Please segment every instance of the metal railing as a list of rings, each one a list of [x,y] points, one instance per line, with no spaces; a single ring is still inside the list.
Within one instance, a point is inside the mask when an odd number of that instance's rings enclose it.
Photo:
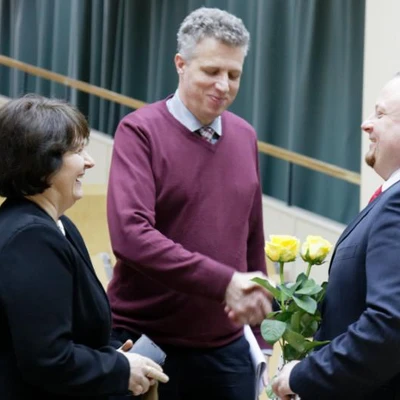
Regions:
[[[67,77],[63,75],[13,59],[4,55],[0,55],[0,64],[8,67],[17,69],[26,73],[53,81],[61,84],[67,87],[73,88],[122,105],[135,109],[142,107],[147,103],[85,82]],[[309,157],[300,154],[262,141],[258,141],[258,148],[260,152],[289,162],[290,163],[305,167],[348,182],[353,184],[360,185],[361,181],[361,177],[359,173],[349,170]]]

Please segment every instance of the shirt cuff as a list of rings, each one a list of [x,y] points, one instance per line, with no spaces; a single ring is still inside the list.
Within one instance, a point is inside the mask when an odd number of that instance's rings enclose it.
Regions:
[[[274,350],[270,349],[261,349],[263,354],[268,356],[272,356],[272,351]]]

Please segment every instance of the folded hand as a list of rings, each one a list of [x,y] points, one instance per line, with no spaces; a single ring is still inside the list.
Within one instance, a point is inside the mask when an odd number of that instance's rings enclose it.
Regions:
[[[163,371],[160,365],[159,365],[150,359],[134,353],[127,353],[123,352],[124,356],[127,357],[130,365],[130,369],[129,390],[136,396],[147,392],[152,385],[159,381],[163,383],[168,382],[169,378]]]

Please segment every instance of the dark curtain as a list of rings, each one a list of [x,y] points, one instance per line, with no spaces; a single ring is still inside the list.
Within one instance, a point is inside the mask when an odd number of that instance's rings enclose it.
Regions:
[[[261,140],[356,172],[360,170],[362,84],[365,0],[133,0],[0,0],[0,53],[146,102],[159,100],[175,90],[177,81],[173,60],[176,49],[176,33],[180,23],[191,10],[204,5],[226,9],[243,19],[251,34],[251,48],[246,60],[239,94],[231,109],[254,125]],[[345,224],[359,211],[359,187],[260,153],[260,160],[264,193],[292,205],[306,209]],[[0,94],[14,97],[26,92],[35,92],[48,96],[63,97],[77,105],[88,117],[92,128],[112,135],[120,118],[132,110],[127,108],[6,67],[0,67]]]

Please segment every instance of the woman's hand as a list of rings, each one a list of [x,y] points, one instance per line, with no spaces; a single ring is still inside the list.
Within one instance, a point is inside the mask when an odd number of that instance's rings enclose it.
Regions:
[[[133,341],[130,339],[128,339],[122,346],[117,349],[117,351],[123,352],[127,352],[128,351],[132,348],[133,344]]]
[[[134,353],[121,352],[128,360],[130,365],[130,369],[129,390],[136,396],[147,392],[152,385],[157,381],[164,383],[168,382],[169,378],[163,371],[160,365],[159,365],[150,359]],[[122,347],[127,343],[125,343]]]

